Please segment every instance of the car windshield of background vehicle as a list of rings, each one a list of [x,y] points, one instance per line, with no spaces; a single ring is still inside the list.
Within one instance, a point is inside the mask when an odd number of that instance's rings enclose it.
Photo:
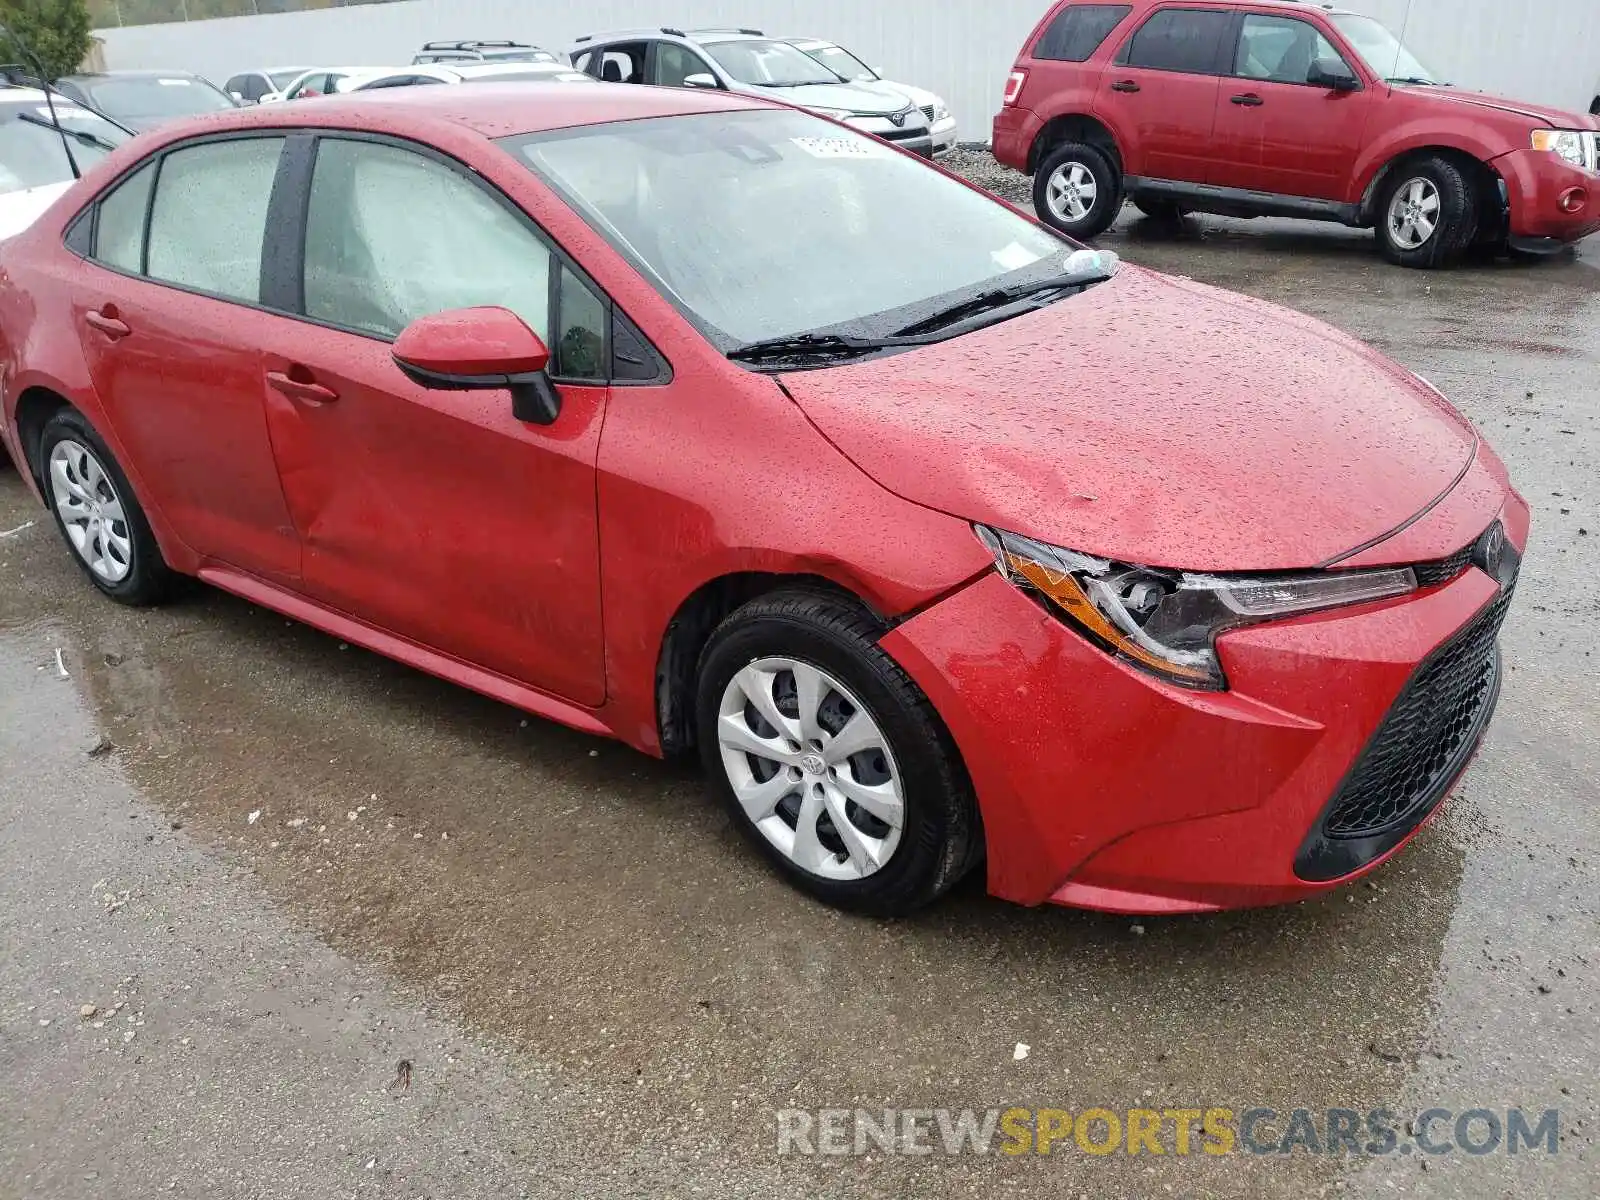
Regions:
[[[707,53],[736,81],[751,85],[774,87],[797,86],[820,83],[840,83],[840,77],[824,65],[788,43],[773,41],[742,40],[734,42],[716,43],[705,46]]]
[[[504,139],[502,144],[534,169],[722,350],[820,330],[881,338],[970,294],[1057,276],[1074,246],[990,197],[876,140],[796,111],[760,110],[638,120]],[[937,249],[931,249],[929,230],[938,231]]]
[[[821,63],[830,70],[849,82],[876,82],[880,76],[856,57],[842,48],[831,44],[800,47],[803,53]]]
[[[74,178],[61,135],[51,125],[50,109],[42,99],[0,106],[0,194],[69,181]],[[88,137],[69,137],[68,144],[80,170],[85,172],[130,137],[129,133],[82,108],[57,97],[54,106],[62,128]]]
[[[560,61],[554,53],[543,50],[520,50],[516,51],[483,51],[482,61],[498,63],[502,62],[555,63]]]
[[[281,91],[304,73],[304,68],[292,68],[287,70],[269,73],[267,77],[271,83],[274,91]]]
[[[1333,14],[1329,18],[1375,74],[1391,82],[1440,85],[1442,79],[1425,65],[1385,26],[1372,18],[1350,14]]]
[[[170,118],[230,109],[234,103],[223,92],[200,80],[175,76],[133,79],[115,78],[81,84],[94,106],[117,117],[135,120]]]

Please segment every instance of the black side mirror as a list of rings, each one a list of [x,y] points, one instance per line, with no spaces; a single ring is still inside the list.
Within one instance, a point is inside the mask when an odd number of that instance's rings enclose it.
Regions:
[[[1307,78],[1307,84],[1328,88],[1335,91],[1346,92],[1359,90],[1362,84],[1347,64],[1340,58],[1323,58],[1314,61],[1309,70]]]

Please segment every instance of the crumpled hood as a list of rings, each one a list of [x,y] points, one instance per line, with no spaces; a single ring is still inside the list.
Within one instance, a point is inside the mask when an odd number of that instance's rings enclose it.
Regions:
[[[946,342],[867,362],[782,375],[784,387],[831,442],[882,486],[915,503],[1101,556],[1149,565],[1212,571],[1296,569],[1325,563],[1397,528],[1454,486],[1473,458],[1477,436],[1459,414],[1410,373],[1358,341],[1304,315],[1203,285],[1125,266],[1114,279],[1035,312]]]
[[[893,90],[872,90],[852,84],[817,83],[790,87],[762,89],[768,94],[792,104],[804,107],[818,107],[847,110],[861,114],[887,115],[904,110],[912,103],[903,93]]]
[[[1411,94],[1427,96],[1442,101],[1498,111],[1525,118],[1542,127],[1583,130],[1600,129],[1600,118],[1589,115],[1452,87],[1429,87],[1396,85]]]

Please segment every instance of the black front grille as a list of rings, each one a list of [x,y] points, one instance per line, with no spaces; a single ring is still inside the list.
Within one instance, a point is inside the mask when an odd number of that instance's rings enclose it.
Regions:
[[[1425,588],[1441,585],[1453,579],[1464,571],[1470,563],[1478,543],[1474,542],[1446,558],[1429,563],[1415,564],[1413,567],[1419,586]]]
[[[1354,871],[1392,848],[1423,821],[1440,802],[1481,738],[1498,696],[1501,670],[1497,639],[1516,585],[1514,578],[1507,582],[1498,597],[1455,637],[1432,655],[1407,684],[1307,841],[1296,861],[1296,873],[1308,880],[1331,880]]]
[[[921,110],[931,126],[935,121],[936,108],[932,105],[922,106]]]
[[[878,135],[890,141],[901,141],[928,137],[928,130],[924,127],[919,126],[910,128],[893,128],[882,132]]]

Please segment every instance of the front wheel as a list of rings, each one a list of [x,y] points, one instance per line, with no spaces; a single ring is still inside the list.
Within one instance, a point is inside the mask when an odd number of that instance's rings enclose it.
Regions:
[[[1083,143],[1069,143],[1053,149],[1035,173],[1034,200],[1036,211],[1041,220],[1075,239],[1088,240],[1109,229],[1123,203],[1121,177],[1101,149]]]
[[[1397,167],[1380,199],[1376,235],[1381,251],[1390,261],[1403,266],[1422,269],[1444,267],[1456,262],[1472,243],[1478,232],[1479,215],[1476,193],[1459,167],[1451,160],[1434,156]]]
[[[713,634],[701,657],[697,690],[698,739],[705,768],[735,823],[788,881],[828,904],[880,916],[902,916],[929,904],[953,886],[981,854],[981,832],[970,783],[947,731],[923,693],[877,644],[880,630],[856,607],[829,593],[797,589],[756,599],[731,615]]]

